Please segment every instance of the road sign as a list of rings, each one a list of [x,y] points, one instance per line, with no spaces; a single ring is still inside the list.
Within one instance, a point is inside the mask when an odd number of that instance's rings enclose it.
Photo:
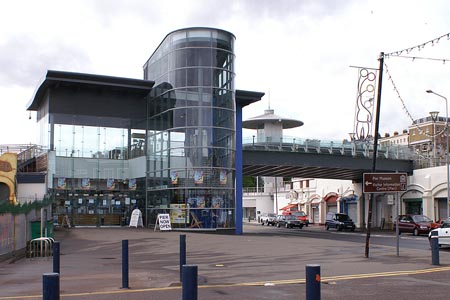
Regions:
[[[407,173],[363,173],[363,193],[389,193],[405,191],[407,190]]]

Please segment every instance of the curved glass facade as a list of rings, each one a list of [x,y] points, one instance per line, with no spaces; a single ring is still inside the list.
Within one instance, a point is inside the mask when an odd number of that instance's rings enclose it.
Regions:
[[[144,66],[144,78],[155,80],[155,86],[147,100],[147,171],[146,180],[148,225],[155,224],[157,213],[169,213],[173,228],[235,228],[235,171],[236,131],[235,124],[236,116],[234,78],[234,57],[233,48],[235,37],[229,32],[208,28],[189,28],[171,32],[166,37]]]

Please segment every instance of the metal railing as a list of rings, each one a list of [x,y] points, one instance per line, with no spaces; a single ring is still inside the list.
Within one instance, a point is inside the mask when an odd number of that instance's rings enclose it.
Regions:
[[[373,145],[371,141],[350,141],[346,140],[338,141],[314,139],[306,139],[294,137],[284,137],[276,141],[269,139],[263,142],[256,142],[254,138],[243,138],[243,150],[250,150],[278,151],[287,152],[294,152],[311,153],[331,155],[337,155],[369,158],[373,157]],[[415,158],[414,152],[407,145],[393,145],[389,146],[382,146],[378,147],[377,158],[384,159],[391,159],[414,160]]]

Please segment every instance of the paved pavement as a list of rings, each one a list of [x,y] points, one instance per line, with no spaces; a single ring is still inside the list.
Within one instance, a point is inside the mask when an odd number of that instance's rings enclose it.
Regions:
[[[182,292],[179,281],[179,235],[185,233],[187,246],[187,264],[198,265],[198,299],[305,299],[305,265],[318,263],[321,267],[321,299],[417,299],[448,298],[450,294],[450,252],[444,251],[440,256],[440,266],[432,266],[430,250],[402,249],[400,256],[396,256],[395,247],[371,245],[369,258],[364,258],[364,245],[337,240],[333,241],[315,238],[314,231],[324,229],[311,226],[303,229],[312,233],[306,237],[276,235],[273,231],[282,229],[244,224],[244,235],[233,235],[171,231],[167,232],[130,228],[76,228],[55,230],[55,238],[61,245],[60,291],[62,299],[120,299],[133,300],[182,299]],[[4,261],[0,263],[0,299],[42,299],[42,274],[52,272],[53,258],[35,258]],[[121,289],[121,240],[129,240],[129,289]]]

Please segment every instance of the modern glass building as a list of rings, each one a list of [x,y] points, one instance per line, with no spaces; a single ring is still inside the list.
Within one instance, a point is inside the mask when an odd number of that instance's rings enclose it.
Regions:
[[[150,217],[152,222],[161,209],[168,209],[171,215],[172,226],[178,227],[227,228],[235,226],[235,171],[236,133],[235,122],[236,116],[234,78],[234,58],[233,47],[235,38],[231,33],[221,30],[202,28],[190,28],[169,33],[144,66],[144,79],[155,79],[155,87],[148,97],[147,126],[147,171],[148,203],[155,211]]]
[[[144,80],[69,72],[48,71],[27,109],[37,111],[41,143],[48,151],[39,158],[46,166],[48,191],[55,199],[55,211],[62,219],[67,214],[74,225],[126,225],[133,207],[141,208],[146,226],[155,226],[158,214],[165,213],[170,215],[173,229],[231,229],[240,234],[242,226],[242,107],[261,99],[263,93],[239,90],[234,88],[234,35],[222,30],[210,28],[186,28],[169,33],[144,65]]]

